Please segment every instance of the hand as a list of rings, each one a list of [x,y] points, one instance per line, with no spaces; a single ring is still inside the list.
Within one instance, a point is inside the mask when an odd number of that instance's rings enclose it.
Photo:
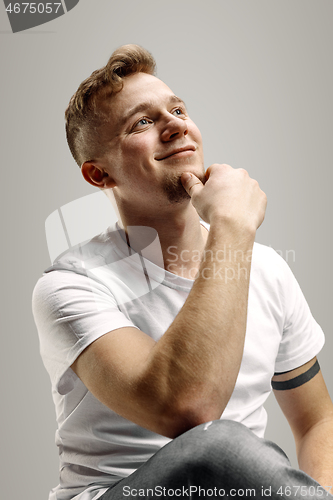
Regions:
[[[215,220],[225,220],[255,230],[260,226],[263,221],[265,213],[267,201],[265,193],[260,188],[258,182],[250,178],[246,170],[242,169],[234,169],[228,165],[213,164],[207,169],[206,174],[207,181],[204,185],[194,174],[187,172],[182,174],[181,181],[187,193],[191,196],[191,200],[200,217],[205,221],[211,224]]]

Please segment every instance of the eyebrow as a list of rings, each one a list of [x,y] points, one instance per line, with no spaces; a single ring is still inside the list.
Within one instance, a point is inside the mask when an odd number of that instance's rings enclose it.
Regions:
[[[139,112],[144,111],[154,106],[154,105],[153,101],[146,101],[137,105],[132,108],[122,117],[120,122],[120,126],[122,126],[134,115]],[[176,103],[183,104],[186,109],[186,107],[185,103],[182,99],[175,95],[171,95],[168,100],[169,103]]]

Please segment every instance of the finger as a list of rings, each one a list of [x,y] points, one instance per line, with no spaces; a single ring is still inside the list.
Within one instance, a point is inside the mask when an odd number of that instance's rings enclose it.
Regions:
[[[205,173],[205,176],[207,180],[208,180],[211,174],[211,171],[214,165],[212,165],[208,167]]]
[[[186,172],[182,174],[181,179],[182,184],[184,188],[191,197],[196,193],[200,191],[204,186],[200,180],[200,179],[195,176],[194,174],[187,172]]]
[[[216,172],[225,172],[229,170],[233,170],[233,169],[230,165],[224,164],[217,164],[217,163],[210,165],[207,169],[205,173],[205,174],[207,181],[211,175],[213,170]]]

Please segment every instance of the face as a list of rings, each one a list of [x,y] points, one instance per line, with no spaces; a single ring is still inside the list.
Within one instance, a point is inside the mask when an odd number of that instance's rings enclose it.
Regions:
[[[108,145],[107,152],[101,161],[103,168],[115,182],[114,193],[117,200],[122,205],[151,210],[162,206],[188,201],[189,198],[180,181],[181,174],[186,171],[192,172],[204,181],[204,166],[201,135],[199,130],[189,117],[184,102],[173,93],[162,81],[151,75],[139,73],[125,78],[123,89],[112,98],[111,111],[112,122],[106,129]]]

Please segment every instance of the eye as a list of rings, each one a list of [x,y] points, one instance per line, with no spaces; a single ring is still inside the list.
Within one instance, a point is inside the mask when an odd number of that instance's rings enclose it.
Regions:
[[[133,126],[131,130],[134,131],[146,128],[146,127],[152,123],[152,120],[149,119],[145,117],[141,118],[133,125]]]
[[[147,119],[146,118],[142,118],[137,124],[138,125],[147,125],[149,123]]]
[[[173,114],[178,117],[186,116],[186,111],[181,108],[176,108],[176,109],[172,111],[172,115]]]
[[[172,111],[171,110],[171,115],[172,114],[178,118],[186,118],[187,116],[186,110],[182,108],[177,108]]]

